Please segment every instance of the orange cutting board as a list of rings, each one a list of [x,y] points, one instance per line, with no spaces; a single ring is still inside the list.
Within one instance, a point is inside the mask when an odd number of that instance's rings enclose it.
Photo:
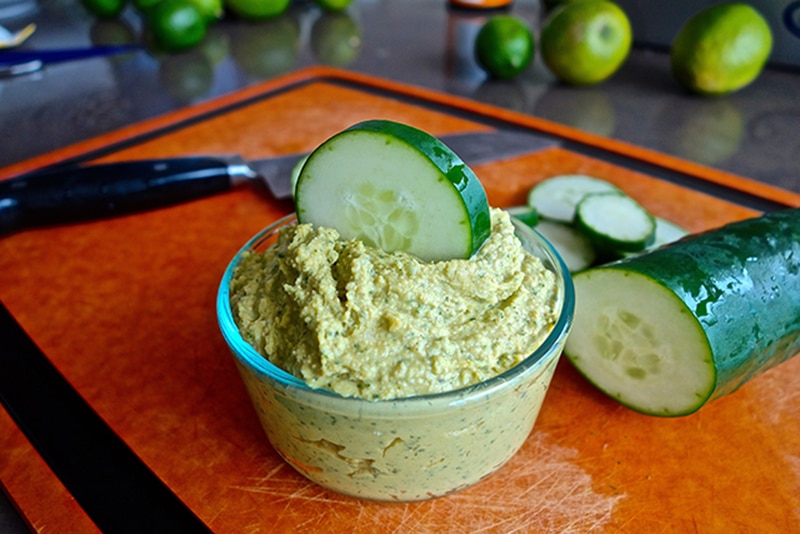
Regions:
[[[215,294],[226,263],[249,237],[292,209],[291,203],[272,200],[266,190],[245,186],[223,194],[172,207],[95,222],[26,231],[0,239],[0,300],[63,376],[132,451],[211,530],[222,533],[291,532],[798,532],[800,523],[800,358],[788,361],[688,417],[664,419],[638,415],[600,394],[562,359],[536,426],[521,451],[492,477],[456,495],[421,503],[387,504],[360,501],[328,492],[307,481],[283,462],[267,443],[216,323]],[[228,153],[257,157],[309,150],[334,133],[362,119],[388,117],[439,134],[514,127],[543,133],[564,141],[561,147],[474,167],[494,206],[523,204],[529,187],[548,176],[566,173],[588,173],[616,183],[655,214],[697,231],[758,214],[755,209],[696,190],[693,185],[717,187],[789,206],[800,206],[798,195],[519,114],[417,88],[324,68],[313,68],[2,169],[5,177],[64,160],[123,160],[151,157]],[[4,489],[34,529],[55,532],[96,532],[98,527],[45,462],[13,414],[0,410],[0,476]],[[678,185],[641,169],[665,169],[686,178]]]

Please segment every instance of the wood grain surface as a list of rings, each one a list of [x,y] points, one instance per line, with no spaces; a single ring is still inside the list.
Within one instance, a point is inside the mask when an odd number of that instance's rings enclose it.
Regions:
[[[785,363],[686,418],[662,419],[636,414],[598,393],[562,360],[535,428],[521,451],[492,477],[456,495],[423,503],[379,504],[340,496],[317,487],[288,467],[268,445],[216,323],[215,294],[226,264],[248,238],[293,208],[290,202],[276,202],[262,188],[245,186],[224,194],[160,210],[101,221],[27,231],[0,239],[0,299],[63,375],[143,461],[214,531],[224,533],[291,532],[800,532],[800,357]],[[402,99],[367,89],[392,87],[385,82],[354,77],[349,83],[313,72],[269,84],[109,136],[107,144],[129,143],[102,158],[116,160],[192,154],[233,153],[257,157],[312,149],[330,135],[362,119],[389,117],[437,134],[490,129],[482,118],[493,114],[490,108],[477,104],[469,117],[468,103],[401,87]],[[579,172],[613,181],[656,214],[697,231],[758,214],[753,210],[591,157],[557,148],[475,167],[494,206],[521,204],[530,186],[550,175]],[[0,411],[0,481],[32,525],[42,532],[96,532],[5,411]],[[798,207],[797,196],[714,171],[712,178],[760,193]],[[577,138],[583,134],[498,110],[494,118],[519,127],[537,127]],[[39,165],[79,156],[104,147],[101,138],[43,157]],[[28,162],[3,172],[7,176],[37,165]],[[149,133],[146,141],[136,142],[138,133]]]

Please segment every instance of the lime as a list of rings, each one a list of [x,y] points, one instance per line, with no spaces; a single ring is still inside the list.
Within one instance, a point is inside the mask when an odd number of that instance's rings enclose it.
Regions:
[[[773,39],[769,25],[757,10],[747,4],[730,2],[713,6],[695,15],[685,22],[679,31],[672,45],[671,56],[672,73],[676,80],[688,90],[705,95],[722,95],[741,89],[756,79],[762,70],[771,52]]]
[[[587,0],[583,1],[566,3],[555,9],[545,20],[541,30],[540,43],[542,57],[549,70],[560,80],[571,85],[588,85],[602,82],[616,72],[628,56],[632,42],[632,31],[628,17],[619,6],[609,0]]]
[[[315,3],[321,8],[326,11],[333,12],[338,12],[344,10],[351,4],[352,0],[315,0]]]
[[[205,35],[207,24],[205,19],[192,0],[161,0],[149,10],[147,16],[148,26],[158,46],[167,51],[176,51],[186,49],[196,45],[202,40]]]
[[[85,9],[95,16],[104,19],[108,19],[115,18],[121,14],[126,4],[126,0],[80,0]]]
[[[516,16],[508,14],[498,14],[490,17],[483,25],[478,32],[475,43],[475,55],[478,62],[489,74],[498,79],[510,79],[520,74],[531,63],[534,53],[535,47],[531,30],[525,21]]]
[[[291,0],[224,0],[225,7],[234,14],[242,18],[256,20],[276,17],[285,12],[289,5]]]

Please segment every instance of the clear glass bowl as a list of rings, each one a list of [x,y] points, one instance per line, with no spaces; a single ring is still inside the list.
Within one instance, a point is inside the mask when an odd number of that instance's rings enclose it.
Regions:
[[[280,228],[297,222],[293,215],[278,221],[254,236],[233,259],[225,272],[218,291],[217,312],[221,331],[235,358],[236,364],[269,441],[278,453],[299,472],[325,488],[359,498],[384,501],[417,501],[447,495],[472,485],[493,473],[515,454],[529,435],[540,410],[572,323],[574,307],[574,292],[571,278],[563,261],[547,241],[524,224],[512,218],[518,237],[527,251],[541,258],[545,266],[556,274],[559,291],[558,320],[542,345],[520,364],[493,378],[472,386],[450,392],[394,400],[376,401],[341,396],[327,391],[309,388],[304,382],[272,364],[242,338],[234,321],[229,300],[229,288],[233,271],[243,252],[249,250],[262,252],[275,243]]]

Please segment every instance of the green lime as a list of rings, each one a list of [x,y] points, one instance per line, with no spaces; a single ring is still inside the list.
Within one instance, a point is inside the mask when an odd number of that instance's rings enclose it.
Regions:
[[[148,26],[158,46],[164,50],[172,52],[190,48],[198,44],[205,35],[207,27],[206,19],[195,5],[192,0],[162,0],[150,9],[147,14]]]
[[[571,85],[589,85],[604,81],[617,71],[628,56],[632,43],[632,31],[628,17],[619,6],[609,0],[586,0],[584,1],[566,3],[555,9],[545,20],[541,29],[540,44],[542,57],[549,70],[560,80]]]
[[[490,17],[483,25],[478,32],[475,43],[475,55],[478,62],[489,74],[498,79],[509,79],[518,75],[527,68],[533,58],[535,48],[532,33],[527,23],[517,16],[506,14],[498,14]]]
[[[755,80],[761,72],[771,52],[773,39],[769,25],[757,10],[747,4],[729,2],[716,5],[698,13],[684,23],[674,41],[671,50],[671,63],[673,76],[683,86],[691,91],[707,95],[722,95],[741,89]]]
[[[315,3],[321,8],[326,11],[333,12],[338,12],[344,10],[351,4],[352,0],[315,0]]]
[[[242,18],[254,20],[272,18],[276,17],[284,13],[288,7],[291,0],[224,0],[224,6],[234,14]]]
[[[124,9],[126,4],[126,0],[80,0],[85,9],[95,16],[104,19],[109,19],[118,17]]]

